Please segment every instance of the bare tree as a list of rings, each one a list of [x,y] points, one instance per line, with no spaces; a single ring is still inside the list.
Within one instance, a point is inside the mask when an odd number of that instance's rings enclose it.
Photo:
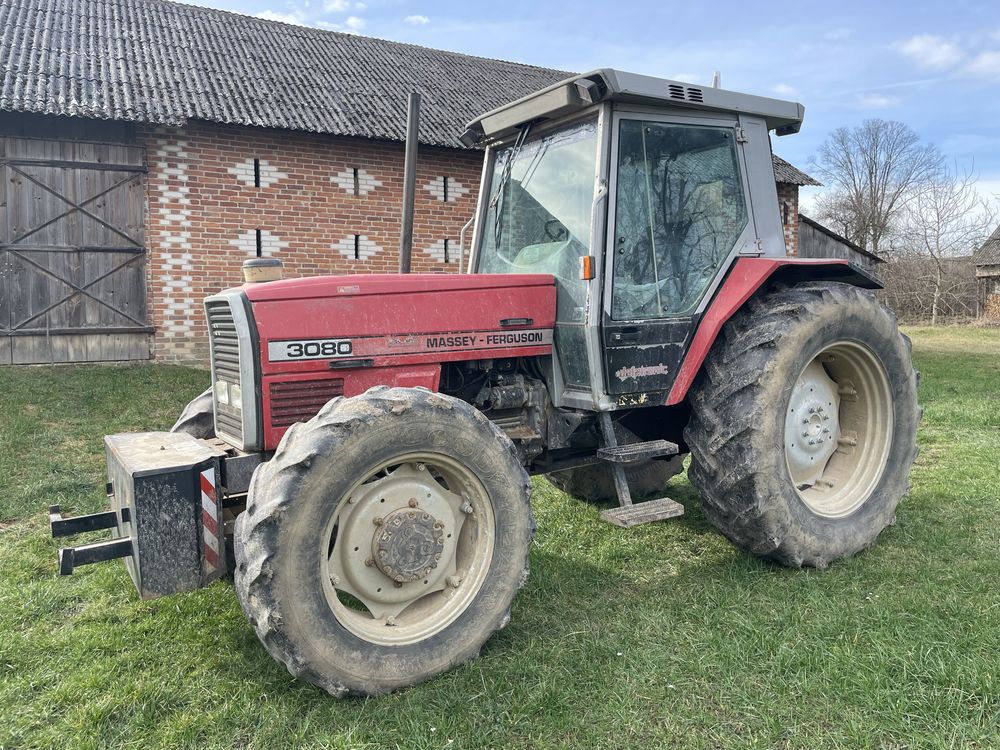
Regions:
[[[914,253],[928,257],[933,260],[931,319],[932,326],[937,324],[945,288],[946,264],[950,259],[971,254],[986,238],[996,223],[996,211],[994,205],[980,195],[976,189],[976,177],[970,172],[959,173],[948,169],[943,169],[911,196],[902,209],[900,239]]]
[[[851,240],[877,255],[884,252],[883,242],[910,195],[924,183],[935,178],[942,169],[943,158],[936,146],[921,143],[916,133],[904,123],[871,118],[859,126],[851,128],[841,127],[834,131],[820,147],[816,168],[830,189],[817,203],[820,218],[835,226]]]

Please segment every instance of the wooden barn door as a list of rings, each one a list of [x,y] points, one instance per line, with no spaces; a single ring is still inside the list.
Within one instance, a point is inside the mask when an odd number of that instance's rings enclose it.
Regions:
[[[150,358],[152,328],[148,319],[145,282],[146,247],[144,243],[145,161],[143,148],[116,144],[0,136],[0,364],[135,360]]]

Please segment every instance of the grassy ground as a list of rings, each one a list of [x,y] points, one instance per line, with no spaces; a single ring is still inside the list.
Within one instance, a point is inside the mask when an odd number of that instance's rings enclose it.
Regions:
[[[55,543],[49,539],[43,509],[52,502],[77,512],[98,510],[103,503],[101,436],[106,432],[167,427],[180,406],[204,387],[205,373],[167,366],[0,369],[0,748],[71,747],[201,748],[676,747],[845,748],[1000,747],[1000,502],[996,486],[1000,452],[1000,330],[912,329],[925,414],[920,436],[922,452],[897,521],[871,552],[822,572],[781,570],[737,552],[706,524],[687,480],[673,479],[672,495],[688,507],[684,518],[626,531],[599,523],[596,510],[536,480],[535,505],[539,528],[532,557],[532,578],[515,603],[512,623],[488,644],[479,660],[421,686],[380,699],[335,701],[315,688],[294,681],[260,649],[229,586],[220,581],[201,591],[149,602],[139,602],[120,562],[85,568],[66,580],[55,576]]]

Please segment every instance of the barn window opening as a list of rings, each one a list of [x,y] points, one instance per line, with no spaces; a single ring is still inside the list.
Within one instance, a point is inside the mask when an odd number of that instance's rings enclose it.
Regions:
[[[783,220],[783,224],[789,225],[790,221],[790,209],[789,205],[787,201],[783,202],[782,201]]]
[[[354,237],[354,243],[353,254],[355,260],[360,260],[360,235],[356,234],[352,237]]]
[[[360,184],[359,169],[355,167],[353,170],[353,194],[356,196],[360,196]]]
[[[449,202],[449,177],[444,175],[443,180],[443,202]],[[446,244],[447,246],[447,240],[445,240]]]
[[[449,239],[445,238],[443,241],[443,251],[444,263],[450,263],[449,246]]]
[[[258,228],[255,230],[256,252],[256,257],[262,257],[262,230]]]
[[[261,180],[260,159],[255,157],[253,161],[254,171],[254,187],[261,188]]]

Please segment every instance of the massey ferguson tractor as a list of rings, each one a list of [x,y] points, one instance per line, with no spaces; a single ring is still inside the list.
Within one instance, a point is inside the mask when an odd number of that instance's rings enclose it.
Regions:
[[[512,599],[526,581],[532,533],[531,474],[587,500],[618,502],[601,517],[621,527],[681,515],[683,506],[657,495],[690,455],[689,479],[701,495],[704,514],[735,546],[784,565],[822,567],[866,549],[892,521],[916,453],[917,383],[908,341],[871,292],[879,282],[844,260],[787,257],[779,215],[769,136],[797,133],[804,113],[799,104],[604,69],[566,80],[476,119],[462,137],[486,150],[468,273],[329,276],[247,283],[204,300],[210,336],[212,388],[189,405],[172,431],[106,436],[109,511],[71,519],[49,510],[54,536],[110,528],[111,540],[59,550],[60,570],[122,556],[142,598],[192,590],[228,574],[259,641],[293,674],[334,694],[382,694],[429,678],[475,657],[486,640],[508,622]]]

